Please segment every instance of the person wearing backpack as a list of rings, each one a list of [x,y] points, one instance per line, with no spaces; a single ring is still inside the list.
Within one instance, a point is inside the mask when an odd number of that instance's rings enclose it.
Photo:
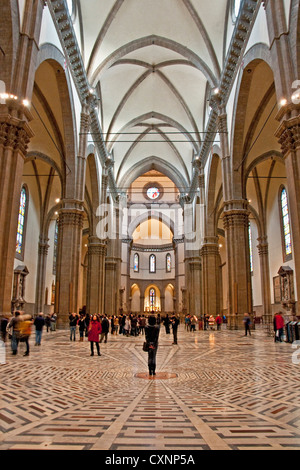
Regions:
[[[148,353],[148,359],[149,377],[156,376],[156,358],[158,347],[158,342],[160,330],[159,326],[156,323],[156,316],[150,316],[148,320],[148,325],[145,329],[145,334]]]

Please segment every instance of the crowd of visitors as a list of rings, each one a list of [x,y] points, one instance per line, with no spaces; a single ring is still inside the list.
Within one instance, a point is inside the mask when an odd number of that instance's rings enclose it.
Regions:
[[[88,315],[84,308],[79,314],[71,313],[69,317],[70,341],[76,341],[79,333],[79,341],[83,342],[85,337],[90,342],[91,356],[94,356],[94,344],[100,357],[100,343],[107,343],[109,334],[117,336],[132,337],[144,336],[147,344],[149,357],[149,372],[151,376],[155,375],[155,364],[159,333],[163,325],[166,335],[173,334],[173,345],[178,345],[178,329],[180,322],[179,316],[166,314],[162,318],[160,314],[150,316],[131,314],[122,314],[118,316],[96,315]],[[56,331],[57,314],[47,315],[40,313],[33,319],[30,315],[25,314],[17,310],[12,317],[2,317],[0,326],[1,340],[5,343],[8,338],[11,342],[12,355],[17,355],[20,342],[24,343],[26,348],[24,356],[28,356],[30,352],[29,338],[32,332],[32,327],[35,327],[35,345],[40,347],[44,328],[49,332]],[[184,319],[185,331],[194,333],[198,330],[221,330],[222,324],[228,323],[225,316],[204,315],[199,317],[195,315],[186,315]],[[283,342],[285,322],[281,313],[275,313],[274,320],[275,342]],[[251,335],[251,319],[248,313],[244,315],[245,336]]]

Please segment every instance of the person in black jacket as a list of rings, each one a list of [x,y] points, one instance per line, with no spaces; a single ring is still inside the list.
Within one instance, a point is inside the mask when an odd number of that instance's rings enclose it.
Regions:
[[[102,325],[102,330],[100,342],[101,344],[104,338],[104,343],[107,343],[107,341],[109,330],[109,321],[106,315],[102,318],[101,327]]]
[[[158,342],[160,330],[159,326],[156,324],[156,320],[155,316],[150,316],[148,320],[148,325],[145,329],[145,335],[148,348],[148,358],[149,376],[156,376],[156,358],[158,346]]]
[[[172,318],[171,323],[172,321],[173,337],[174,339],[173,344],[177,345],[178,343],[177,344],[178,338],[177,340],[178,335],[178,331],[179,321],[178,317],[175,314]]]

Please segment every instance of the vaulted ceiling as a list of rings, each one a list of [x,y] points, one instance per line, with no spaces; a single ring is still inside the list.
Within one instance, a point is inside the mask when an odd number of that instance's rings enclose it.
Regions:
[[[96,91],[99,98],[99,118],[107,148],[114,161],[114,175],[118,185],[131,184],[127,177],[134,168],[143,173],[149,169],[149,162],[153,161],[157,170],[178,176],[176,183],[188,188],[191,183],[193,158],[199,154],[205,128],[209,113],[208,100],[211,90],[219,84],[231,31],[233,1],[227,0],[142,0],[67,0],[69,9],[73,16],[75,30],[90,84]]]

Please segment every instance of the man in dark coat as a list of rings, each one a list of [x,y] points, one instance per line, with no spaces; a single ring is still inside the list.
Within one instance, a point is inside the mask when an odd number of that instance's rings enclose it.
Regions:
[[[109,321],[106,315],[102,318],[101,327],[102,325],[102,330],[100,342],[101,344],[104,338],[104,343],[107,343],[107,341],[109,330]]]
[[[178,344],[177,341],[178,341],[177,337],[178,333],[179,320],[177,316],[174,315],[172,318],[172,323],[173,335],[174,341],[173,339],[173,344]]]

